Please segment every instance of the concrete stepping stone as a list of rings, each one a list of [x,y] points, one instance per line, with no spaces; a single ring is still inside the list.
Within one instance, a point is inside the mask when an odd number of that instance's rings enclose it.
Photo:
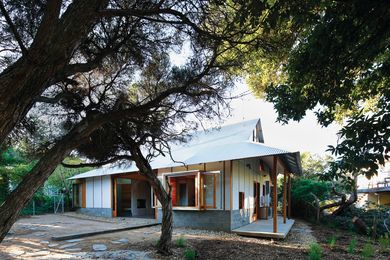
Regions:
[[[82,248],[68,248],[64,250],[67,250],[65,251],[74,252],[78,252],[82,250]]]
[[[56,243],[53,243],[55,244],[49,244],[48,247],[51,248],[56,247],[60,244]]]
[[[92,248],[93,248],[94,251],[105,251],[107,250],[107,246],[104,244],[93,244]]]
[[[51,242],[44,240],[40,241],[41,244],[49,244]]]
[[[71,243],[69,244],[65,244],[61,246],[59,246],[59,249],[65,249],[71,247],[73,247],[79,243]]]
[[[10,255],[15,256],[19,256],[25,253],[25,251],[21,250],[13,250],[10,254]]]
[[[70,243],[79,242],[85,240],[83,239],[68,239],[70,240],[65,240],[65,242]]]

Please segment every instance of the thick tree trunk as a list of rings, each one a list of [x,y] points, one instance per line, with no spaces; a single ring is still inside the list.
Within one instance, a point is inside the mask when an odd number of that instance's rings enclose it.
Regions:
[[[79,46],[80,42],[85,38],[98,18],[97,12],[107,5],[107,0],[84,0],[82,1],[74,1],[59,20],[57,10],[48,8],[47,12],[53,12],[53,15],[48,14],[47,19],[42,22],[37,34],[26,55],[22,57],[12,65],[3,71],[0,75],[0,145],[19,122],[23,119],[34,104],[36,99],[48,87],[63,77],[63,75],[75,49]]]
[[[171,249],[172,240],[173,222],[172,204],[171,195],[171,190],[166,191],[163,186],[159,179],[157,178],[156,174],[152,169],[149,163],[143,155],[138,145],[131,141],[131,154],[135,163],[139,170],[141,175],[146,177],[149,183],[153,188],[156,195],[162,206],[162,214],[163,212],[162,221],[161,234],[160,239],[157,245],[158,250],[161,254],[168,255],[172,254]]]
[[[161,201],[162,209],[162,215],[163,213],[162,220],[161,235],[157,246],[160,253],[165,254],[167,254],[166,255],[171,253],[171,242],[172,240],[173,222],[172,201],[170,196],[161,196],[165,198]]]
[[[40,188],[55,169],[71,151],[79,146],[102,122],[96,122],[86,119],[80,123],[70,132],[58,142],[48,151],[45,154],[25,177],[0,206],[0,243],[4,238],[9,230],[17,219],[21,211],[31,199],[36,191]]]

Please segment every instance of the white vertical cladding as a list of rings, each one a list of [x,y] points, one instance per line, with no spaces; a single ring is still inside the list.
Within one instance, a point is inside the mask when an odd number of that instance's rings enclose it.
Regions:
[[[102,184],[101,179],[102,177],[98,176],[100,177],[94,177],[93,180],[93,186],[94,190],[93,195],[94,200],[93,201],[93,207],[96,208],[102,208]]]
[[[94,207],[93,203],[94,199],[94,189],[93,178],[86,178],[86,207],[88,208],[92,208]]]
[[[239,174],[238,170],[239,168],[239,162],[238,160],[234,160],[232,163],[232,186],[233,210],[235,210],[239,209],[239,187]]]
[[[231,165],[230,161],[225,161],[224,176],[225,174],[225,189],[224,187],[225,195],[225,208],[226,210],[230,210],[230,205],[231,205],[230,201],[231,183],[230,184],[231,176]]]
[[[111,208],[111,193],[112,195],[111,189],[112,185],[111,184],[111,176],[103,176],[102,179],[102,207],[105,208]]]

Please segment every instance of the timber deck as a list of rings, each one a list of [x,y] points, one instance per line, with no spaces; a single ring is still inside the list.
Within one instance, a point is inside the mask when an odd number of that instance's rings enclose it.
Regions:
[[[249,224],[236,229],[232,230],[232,232],[242,236],[255,237],[270,238],[283,239],[287,236],[293,225],[295,221],[292,219],[287,219],[285,224],[283,222],[283,218],[279,216],[277,223],[277,233],[273,233],[273,221],[272,217],[267,220],[258,220]]]

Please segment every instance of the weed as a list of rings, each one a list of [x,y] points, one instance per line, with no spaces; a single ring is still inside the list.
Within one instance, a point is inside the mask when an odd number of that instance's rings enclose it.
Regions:
[[[337,237],[333,235],[328,241],[328,243],[331,249],[332,248],[335,246],[337,241]]]
[[[385,234],[385,235],[380,237],[378,240],[380,246],[381,252],[387,252],[390,247],[390,239],[388,235],[389,234]]]
[[[184,237],[182,236],[180,236],[176,241],[176,246],[179,247],[185,247],[186,242]]]
[[[374,249],[373,245],[369,242],[365,244],[361,252],[362,258],[365,259],[371,259],[374,255],[375,250]]]
[[[312,260],[320,260],[322,256],[322,250],[321,246],[317,243],[311,243],[309,249],[309,259]]]
[[[350,243],[348,247],[348,253],[352,254],[356,251],[355,250],[357,244],[357,240],[358,239],[354,238],[350,241]]]
[[[187,260],[195,260],[196,258],[196,250],[192,249],[187,249],[184,253],[184,258]]]

